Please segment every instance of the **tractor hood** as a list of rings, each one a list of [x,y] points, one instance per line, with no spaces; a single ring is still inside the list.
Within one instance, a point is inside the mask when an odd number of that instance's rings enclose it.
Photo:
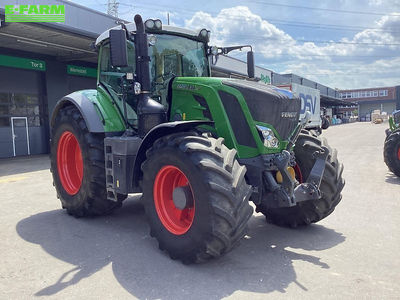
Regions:
[[[262,83],[236,79],[228,79],[222,80],[222,84],[236,89],[241,93],[254,120],[272,125],[283,140],[287,140],[290,135],[297,125],[298,124],[301,105],[300,99],[291,92],[286,90],[280,89],[273,86]]]

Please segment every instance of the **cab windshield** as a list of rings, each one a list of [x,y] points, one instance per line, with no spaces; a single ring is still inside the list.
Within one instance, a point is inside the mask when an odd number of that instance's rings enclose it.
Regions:
[[[206,54],[205,44],[202,42],[179,36],[164,34],[155,34],[156,40],[154,45],[149,47],[150,65],[151,91],[153,98],[165,104],[169,80],[175,76],[192,77],[209,77],[209,66]]]

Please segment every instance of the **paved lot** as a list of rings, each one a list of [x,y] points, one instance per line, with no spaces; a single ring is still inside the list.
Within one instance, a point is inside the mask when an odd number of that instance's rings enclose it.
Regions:
[[[110,216],[92,219],[76,219],[67,215],[60,207],[53,188],[47,156],[26,159],[0,160],[0,201],[2,209],[0,217],[0,251],[2,258],[0,265],[0,299],[22,299],[44,296],[60,299],[71,298],[98,299],[114,298],[165,299],[209,299],[232,298],[263,299],[267,297],[299,299],[322,298],[392,299],[400,297],[400,180],[389,173],[382,159],[382,149],[385,125],[358,123],[329,128],[324,134],[339,151],[339,157],[345,166],[344,176],[347,182],[343,194],[343,199],[333,214],[318,224],[296,230],[280,228],[266,223],[263,215],[255,214],[249,223],[250,229],[249,237],[234,251],[220,259],[206,264],[186,266],[170,259],[157,248],[155,240],[149,237],[144,211],[138,199],[131,197],[120,210]]]

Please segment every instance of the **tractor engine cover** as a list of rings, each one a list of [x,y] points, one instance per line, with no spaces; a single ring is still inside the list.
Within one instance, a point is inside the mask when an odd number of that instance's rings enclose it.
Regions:
[[[272,125],[283,140],[287,140],[290,135],[298,124],[301,105],[300,98],[296,97],[289,91],[277,88],[273,86],[257,82],[233,79],[223,80],[223,84],[237,89],[242,95],[254,120]]]

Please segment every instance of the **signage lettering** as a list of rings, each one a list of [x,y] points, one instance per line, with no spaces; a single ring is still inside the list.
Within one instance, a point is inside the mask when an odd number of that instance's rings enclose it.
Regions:
[[[315,95],[314,100],[310,94],[308,94],[300,93],[299,96],[301,100],[301,114],[304,114],[307,110],[314,114],[315,112],[317,102],[317,98]]]
[[[5,22],[65,22],[65,5],[5,5]]]
[[[72,65],[67,65],[67,73],[71,75],[76,75],[81,76],[97,78],[97,69],[88,67],[84,67]]]
[[[46,69],[46,64],[45,62],[41,60],[31,59],[16,57],[12,56],[0,55],[0,66],[13,67],[18,68],[35,70],[40,71],[45,71]]]

